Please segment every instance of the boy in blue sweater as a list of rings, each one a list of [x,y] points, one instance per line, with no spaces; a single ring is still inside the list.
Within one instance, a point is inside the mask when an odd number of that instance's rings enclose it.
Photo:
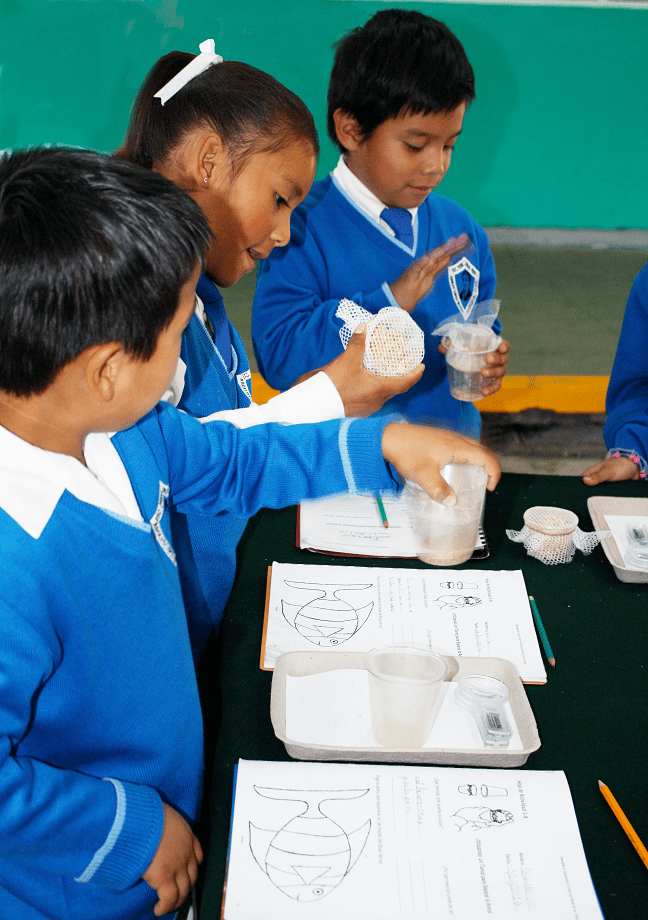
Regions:
[[[347,35],[337,48],[328,91],[328,134],[343,154],[329,177],[315,184],[305,202],[293,213],[290,246],[273,252],[259,268],[252,324],[253,341],[260,371],[273,388],[286,389],[302,375],[334,358],[342,349],[339,333],[343,321],[335,317],[340,298],[349,298],[374,314],[387,305],[399,306],[411,314],[426,335],[425,371],[421,379],[407,392],[392,398],[381,411],[401,410],[410,420],[427,419],[478,438],[480,430],[480,416],[473,404],[458,401],[449,394],[445,364],[430,335],[440,321],[494,296],[496,278],[490,247],[484,230],[460,206],[434,193],[449,168],[452,150],[461,132],[465,110],[474,96],[474,74],[461,44],[445,25],[416,11],[392,9],[377,12],[366,24]],[[434,284],[433,249],[447,242],[450,247],[458,240],[472,243],[471,250]],[[503,341],[498,350],[487,357],[482,394],[487,395],[498,390],[508,359],[509,344]]]
[[[148,920],[177,910],[195,881],[202,850],[191,829],[199,805],[203,764],[202,723],[188,630],[170,533],[169,508],[209,515],[224,509],[249,516],[264,505],[279,506],[343,490],[397,490],[395,468],[441,499],[453,500],[438,471],[450,459],[485,465],[494,488],[499,470],[490,452],[456,435],[375,419],[291,426],[264,425],[241,432],[225,422],[201,423],[159,400],[175,374],[184,329],[194,312],[195,288],[210,235],[199,208],[185,193],[159,174],[83,151],[57,148],[14,153],[0,159],[0,724],[0,916],[32,920]]]

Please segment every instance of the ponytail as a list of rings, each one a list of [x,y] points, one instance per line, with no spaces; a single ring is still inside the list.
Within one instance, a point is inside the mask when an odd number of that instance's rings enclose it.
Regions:
[[[162,164],[190,131],[200,128],[216,131],[228,151],[234,173],[240,171],[251,154],[259,152],[273,152],[299,141],[309,144],[317,157],[319,150],[318,136],[312,115],[301,99],[268,74],[242,62],[226,61],[211,66],[193,78],[163,105],[154,95],[195,57],[191,53],[174,51],[159,59],[147,76],[136,98],[125,140],[115,156],[150,169]]]

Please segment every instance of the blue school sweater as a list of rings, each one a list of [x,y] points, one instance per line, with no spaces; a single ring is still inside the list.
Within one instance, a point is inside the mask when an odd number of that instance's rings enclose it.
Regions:
[[[289,388],[299,376],[330,361],[343,350],[339,335],[342,322],[334,316],[341,298],[351,299],[372,313],[396,303],[389,287],[413,260],[450,238],[466,231],[475,249],[466,281],[471,292],[477,287],[476,302],[493,298],[496,281],[493,259],[486,233],[461,206],[432,192],[419,208],[414,226],[414,251],[407,249],[361,210],[346,195],[330,176],[314,185],[307,199],[292,215],[290,245],[275,249],[259,266],[252,320],[252,336],[259,369],[270,386],[282,390]],[[391,399],[381,412],[400,411],[411,420],[428,420],[478,438],[480,417],[475,405],[458,401],[450,395],[444,358],[437,350],[440,339],[429,334],[440,321],[459,312],[460,288],[454,294],[447,276],[439,279],[430,294],[419,303],[411,315],[425,333],[425,371],[420,381],[407,392]]]
[[[0,917],[31,920],[153,920],[157,894],[140,878],[155,854],[163,830],[163,800],[193,821],[199,805],[203,765],[201,713],[169,522],[169,505],[182,512],[213,514],[223,509],[248,517],[263,506],[280,507],[308,498],[347,490],[397,489],[396,480],[380,449],[383,426],[378,420],[332,422],[305,426],[264,425],[242,431],[220,421],[203,425],[162,403],[133,428],[116,435],[113,441],[124,463],[145,523],[106,512],[63,492],[38,539],[28,534],[5,509],[0,508],[0,795]],[[25,476],[24,499],[38,494],[38,482]]]
[[[212,629],[218,630],[235,577],[236,567],[236,548],[247,524],[247,517],[224,511],[209,519],[199,515],[175,513],[172,509],[171,526],[178,560],[181,586],[192,638],[194,656],[198,658]],[[198,317],[194,314],[183,335],[181,357],[186,366],[184,389],[177,407],[198,418],[220,411],[247,407],[251,404],[250,369],[244,345],[237,331],[227,317],[221,293],[206,275],[202,275],[197,286],[197,294],[202,301],[214,331],[214,341]]]
[[[606,407],[608,415],[604,429],[604,439],[609,450],[618,449],[635,452],[648,462],[648,262],[635,279],[627,303],[618,346],[607,392]]]

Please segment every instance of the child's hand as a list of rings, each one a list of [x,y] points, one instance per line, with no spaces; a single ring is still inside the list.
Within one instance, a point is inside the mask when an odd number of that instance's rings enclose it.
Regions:
[[[450,239],[443,244],[428,252],[413,262],[390,286],[392,294],[397,302],[406,312],[411,313],[420,299],[430,292],[436,277],[450,262],[453,255],[462,250],[469,244],[468,234],[462,233],[459,237]]]
[[[595,485],[602,482],[611,481],[635,480],[639,479],[639,466],[627,457],[621,456],[604,460],[586,469],[582,475],[583,482],[587,485]]]
[[[481,392],[485,396],[495,393],[500,387],[504,376],[506,372],[506,366],[509,359],[510,343],[503,339],[497,350],[488,354],[485,356],[486,366],[481,372],[482,377],[486,379],[486,383],[482,388]]]
[[[488,477],[487,488],[492,491],[500,478],[501,470],[497,460],[491,451],[474,441],[451,431],[396,422],[387,425],[383,432],[382,445],[384,458],[394,466],[403,477],[419,484],[433,499],[447,505],[454,505],[456,501],[453,491],[440,474],[441,469],[449,462],[468,463],[484,467]]]
[[[169,805],[164,804],[164,825],[163,834],[154,858],[142,877],[157,893],[159,899],[153,911],[157,917],[177,909],[183,904],[196,882],[199,865],[203,858],[202,850],[199,842],[182,816]]]
[[[502,379],[506,372],[506,366],[509,359],[510,343],[503,339],[497,350],[486,355],[487,366],[480,371],[482,376],[492,381],[483,387],[481,391],[484,396],[490,395],[498,390],[501,385]],[[447,349],[442,343],[437,347],[440,353],[445,354]]]
[[[420,364],[412,371],[401,376],[385,377],[376,375],[367,370],[363,365],[365,345],[365,328],[363,323],[352,336],[345,351],[326,366],[322,368],[335,385],[342,399],[346,417],[366,417],[378,411],[386,401],[398,394],[409,390],[422,376],[424,365]]]

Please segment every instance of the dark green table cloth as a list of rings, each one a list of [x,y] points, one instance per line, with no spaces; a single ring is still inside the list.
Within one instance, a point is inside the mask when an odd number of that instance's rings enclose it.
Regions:
[[[600,545],[588,557],[578,552],[570,564],[549,566],[527,556],[524,546],[508,540],[505,530],[522,528],[524,510],[534,505],[554,505],[575,511],[585,532],[594,529],[586,507],[589,495],[646,496],[646,482],[607,484],[591,490],[577,478],[504,474],[495,492],[488,493],[484,524],[491,552],[488,559],[455,568],[522,569],[527,588],[537,601],[556,659],[555,670],[547,664],[548,684],[526,688],[539,729],[541,748],[530,756],[525,769],[565,771],[571,789],[587,859],[606,920],[624,920],[648,916],[648,873],[599,791],[597,779],[606,782],[648,847],[648,585],[624,584],[617,579]],[[259,670],[259,662],[267,571],[272,562],[365,565],[426,568],[420,561],[343,559],[298,550],[295,545],[296,508],[278,511],[264,510],[251,520],[240,546],[239,570],[219,639],[202,662],[200,678],[206,720],[207,766],[205,789],[205,817],[199,830],[208,851],[202,890],[200,920],[220,918],[230,818],[234,767],[239,759],[289,760],[283,745],[273,734],[269,712],[271,673]]]

